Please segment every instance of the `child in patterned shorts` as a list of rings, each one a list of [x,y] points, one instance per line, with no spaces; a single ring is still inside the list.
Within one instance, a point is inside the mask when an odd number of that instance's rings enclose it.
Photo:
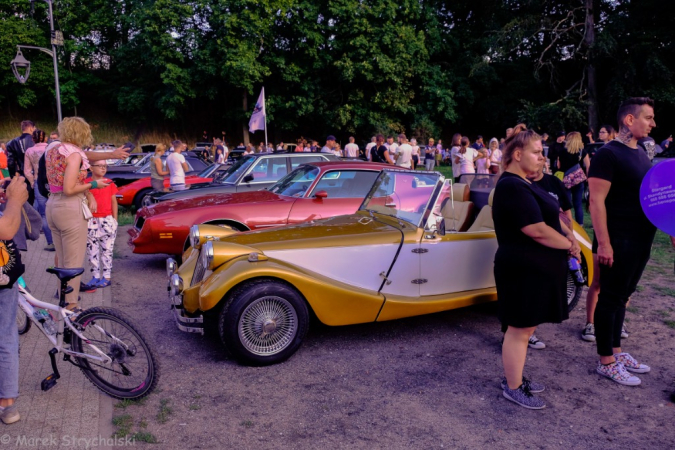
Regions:
[[[118,207],[116,198],[117,186],[109,179],[105,178],[107,167],[106,160],[92,162],[91,166],[92,176],[84,182],[99,182],[109,183],[107,187],[91,189],[90,191],[97,203],[96,211],[91,210],[93,217],[89,219],[88,227],[87,250],[93,278],[87,284],[92,287],[99,288],[110,286],[113,252],[117,229]]]

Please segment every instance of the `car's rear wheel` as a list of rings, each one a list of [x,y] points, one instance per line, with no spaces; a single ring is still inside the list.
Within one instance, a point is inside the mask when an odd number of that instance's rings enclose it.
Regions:
[[[293,287],[278,281],[264,279],[247,283],[234,290],[228,297],[219,318],[219,333],[224,344],[234,357],[242,364],[260,366],[275,364],[285,360],[295,353],[300,346],[308,329],[309,315],[307,306],[303,298]]]
[[[567,296],[568,312],[570,312],[575,308],[579,301],[583,292],[584,286],[576,284],[574,277],[571,271],[568,270],[567,277],[566,294]],[[588,267],[585,259],[582,254],[581,266],[585,279],[588,279]]]

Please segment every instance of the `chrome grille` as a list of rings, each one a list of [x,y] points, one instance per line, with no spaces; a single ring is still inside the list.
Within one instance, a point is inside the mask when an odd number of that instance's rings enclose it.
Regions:
[[[203,259],[201,253],[203,250],[201,248],[199,257],[198,257],[193,275],[190,286],[194,286],[202,280],[206,271],[206,268],[203,263]]]

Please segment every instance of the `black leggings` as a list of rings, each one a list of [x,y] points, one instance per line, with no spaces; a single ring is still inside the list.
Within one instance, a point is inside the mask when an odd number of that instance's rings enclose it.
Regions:
[[[613,348],[621,348],[621,330],[624,320],[627,300],[635,290],[650,256],[652,241],[646,242],[638,242],[632,240],[611,240],[614,260],[612,267],[604,265],[599,265],[600,275],[600,293],[594,315],[597,351],[600,356],[613,356]]]

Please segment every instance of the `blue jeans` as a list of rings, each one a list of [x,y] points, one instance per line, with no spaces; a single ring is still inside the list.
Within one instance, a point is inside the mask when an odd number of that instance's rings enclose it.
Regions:
[[[18,304],[18,290],[16,285],[11,288],[0,289],[0,398],[5,399],[13,399],[19,396],[19,337],[17,328],[16,319]]]
[[[46,204],[48,199],[40,194],[36,181],[34,188],[35,200],[34,204],[36,209],[40,214],[42,218],[42,229],[46,239],[48,245],[51,245],[53,242],[52,234],[51,230],[48,225],[46,217]]]
[[[572,207],[574,214],[575,219],[579,224],[583,226],[584,216],[583,211],[583,207],[582,203],[583,199],[584,183],[580,183],[570,189],[572,202]]]

